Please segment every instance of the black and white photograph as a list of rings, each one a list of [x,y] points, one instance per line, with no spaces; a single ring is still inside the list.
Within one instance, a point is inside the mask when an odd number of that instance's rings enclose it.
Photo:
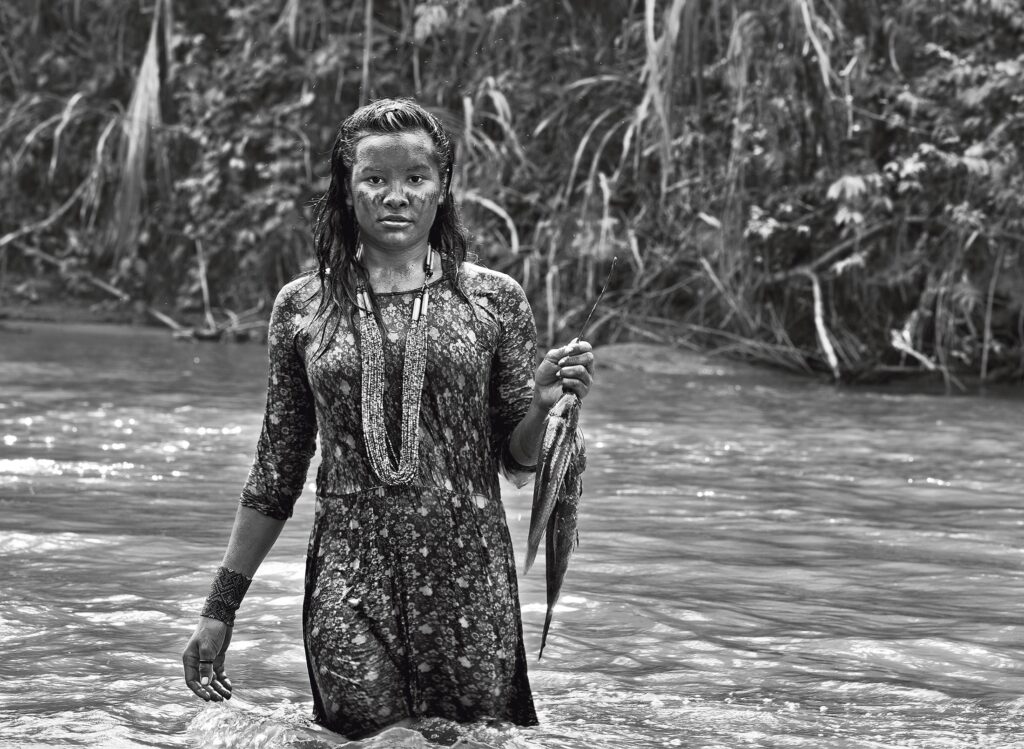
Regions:
[[[0,4],[0,747],[130,749],[1010,749],[1024,746],[1024,2],[1013,0],[3,0]]]

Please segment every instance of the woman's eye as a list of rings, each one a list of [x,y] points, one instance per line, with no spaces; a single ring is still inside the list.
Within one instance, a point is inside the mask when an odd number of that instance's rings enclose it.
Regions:
[[[371,176],[366,179],[371,184],[378,185],[383,183],[383,179],[379,176]]]
[[[423,176],[417,175],[413,175],[408,179],[414,184],[421,184],[424,180]]]

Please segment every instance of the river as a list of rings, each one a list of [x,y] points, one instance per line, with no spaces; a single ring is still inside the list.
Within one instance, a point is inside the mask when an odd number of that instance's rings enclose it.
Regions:
[[[531,679],[542,725],[529,729],[477,725],[460,729],[461,745],[553,749],[649,747],[1000,747],[1024,745],[1024,400],[1012,393],[953,397],[892,391],[844,389],[772,372],[723,364],[689,366],[673,373],[604,366],[582,416],[590,454],[581,513],[581,544],[571,564],[543,660],[536,661],[544,608],[543,561],[520,582]],[[300,637],[303,560],[313,509],[311,486],[255,580],[240,613],[227,664],[238,696],[223,705],[202,704],[182,684],[180,656],[223,550],[262,419],[266,360],[261,346],[171,342],[163,331],[103,327],[12,324],[0,330],[0,747],[434,747],[405,728],[357,744],[308,724],[311,703]],[[531,495],[506,487],[505,508],[520,559],[525,543]]]

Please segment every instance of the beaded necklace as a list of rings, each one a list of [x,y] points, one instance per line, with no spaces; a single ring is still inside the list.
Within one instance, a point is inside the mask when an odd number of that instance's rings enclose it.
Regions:
[[[433,274],[434,251],[429,247],[424,263],[424,281],[412,305],[411,322],[406,338],[403,370],[400,450],[396,456],[385,426],[383,401],[384,393],[384,367],[382,334],[372,311],[370,296],[363,284],[357,285],[356,294],[360,318],[361,394],[363,434],[371,467],[379,479],[386,485],[405,484],[417,478],[419,459],[419,416],[422,394],[427,344],[426,323],[429,304],[428,283]]]

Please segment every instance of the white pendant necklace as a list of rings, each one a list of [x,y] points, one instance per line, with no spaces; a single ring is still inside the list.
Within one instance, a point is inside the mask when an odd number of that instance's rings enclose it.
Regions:
[[[377,477],[386,485],[407,484],[417,478],[419,462],[419,417],[425,368],[427,343],[426,326],[429,307],[429,281],[433,274],[434,252],[429,246],[424,263],[424,281],[413,302],[410,325],[406,338],[403,371],[400,449],[396,458],[388,437],[384,417],[384,375],[383,342],[380,328],[372,313],[370,294],[362,283],[357,286],[356,295],[360,321],[361,391],[361,405],[364,439],[370,464]]]

